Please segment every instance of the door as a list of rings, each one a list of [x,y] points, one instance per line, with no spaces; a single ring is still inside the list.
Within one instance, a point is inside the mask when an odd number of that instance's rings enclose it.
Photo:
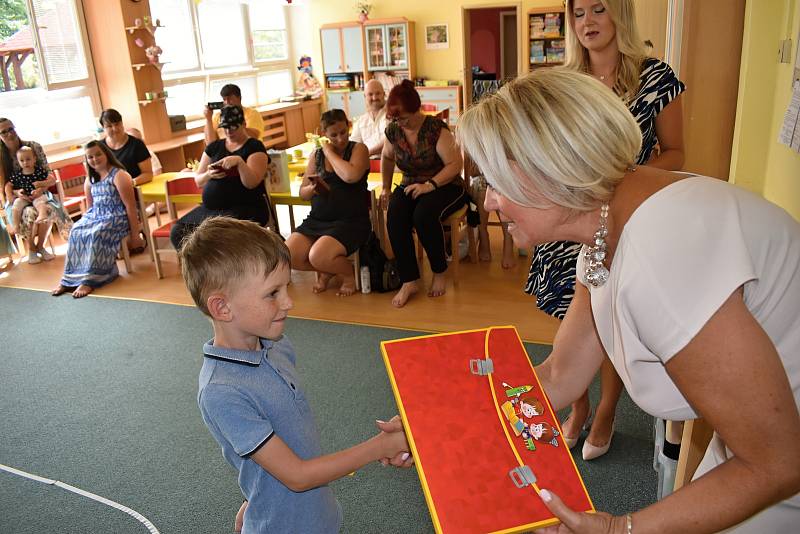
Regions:
[[[506,79],[514,78],[518,75],[517,38],[517,20],[515,11],[501,13],[500,17],[501,23],[501,66],[500,79]]]
[[[325,74],[339,73],[343,72],[341,43],[340,36],[340,29],[337,28],[321,29],[321,37],[323,60],[323,67]]]
[[[388,57],[388,69],[405,69],[408,65],[408,53],[406,24],[393,24],[386,26],[386,30]]]
[[[342,38],[344,46],[344,72],[356,72],[360,73],[364,71],[362,32],[361,27],[346,27],[342,29]]]
[[[366,112],[366,105],[363,91],[353,91],[348,94],[348,115],[351,120],[354,120],[358,117]]]
[[[368,70],[372,71],[377,70],[386,70],[386,54],[385,31],[385,26],[381,25],[377,26],[366,26],[365,29],[367,52],[367,56]]]

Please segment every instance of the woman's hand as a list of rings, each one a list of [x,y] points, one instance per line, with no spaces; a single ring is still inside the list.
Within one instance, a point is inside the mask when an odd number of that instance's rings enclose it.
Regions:
[[[32,192],[29,198],[32,200],[42,196],[44,194],[43,190],[39,188],[35,188]]]
[[[436,189],[430,182],[426,182],[424,183],[417,183],[411,184],[405,187],[404,191],[406,195],[410,195],[413,199],[417,199],[420,196],[431,192]]]
[[[576,512],[565,505],[558,496],[547,490],[541,489],[539,496],[551,512],[560,520],[562,524],[537,530],[534,532],[545,534],[627,534],[627,529],[626,517],[616,517],[603,512],[598,512],[593,514]]]
[[[245,500],[240,507],[240,508],[236,515],[235,519],[235,523],[234,532],[237,533],[241,533],[243,526],[244,515],[248,505],[248,501]]]
[[[246,165],[246,162],[239,156],[235,155],[231,155],[221,159],[217,162],[222,168],[226,169],[230,169],[242,165]]]
[[[381,435],[385,437],[391,444],[390,449],[399,447],[399,451],[391,457],[387,456],[379,461],[384,466],[391,465],[397,467],[407,468],[414,464],[414,459],[410,454],[403,427],[399,415],[395,415],[389,422],[380,421],[376,421],[376,426],[382,431]]]

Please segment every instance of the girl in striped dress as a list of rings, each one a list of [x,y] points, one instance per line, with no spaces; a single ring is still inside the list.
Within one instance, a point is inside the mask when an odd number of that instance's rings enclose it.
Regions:
[[[72,297],[82,298],[97,288],[111,281],[118,276],[116,261],[121,241],[130,234],[130,247],[134,248],[143,246],[136,209],[132,179],[105,144],[98,141],[91,141],[85,145],[85,158],[88,175],[84,185],[84,189],[89,209],[73,227],[69,237],[64,273],[59,286],[52,291],[52,295],[58,296],[73,288]]]

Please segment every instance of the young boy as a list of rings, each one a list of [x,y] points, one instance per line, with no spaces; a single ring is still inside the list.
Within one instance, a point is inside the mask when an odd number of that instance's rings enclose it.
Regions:
[[[27,146],[21,146],[17,152],[17,160],[21,169],[12,173],[5,186],[5,194],[8,199],[13,199],[11,224],[8,229],[9,234],[13,235],[19,227],[24,208],[30,205],[34,206],[37,211],[36,224],[47,220],[47,209],[48,197],[43,194],[36,197],[32,196],[35,190],[34,183],[47,180],[48,174],[44,168],[36,165],[36,157],[33,149]]]
[[[199,379],[198,402],[204,422],[222,449],[224,457],[239,473],[238,482],[246,501],[237,515],[237,528],[243,512],[243,533],[336,533],[341,526],[341,509],[327,484],[373,461],[402,466],[411,466],[406,439],[400,421],[378,422],[381,432],[373,438],[346,450],[321,456],[320,436],[297,378],[294,349],[282,332],[292,302],[287,292],[290,275],[290,253],[278,235],[252,222],[220,217],[206,220],[184,240],[180,253],[183,277],[195,303],[212,320],[215,337],[204,346],[204,360]]]

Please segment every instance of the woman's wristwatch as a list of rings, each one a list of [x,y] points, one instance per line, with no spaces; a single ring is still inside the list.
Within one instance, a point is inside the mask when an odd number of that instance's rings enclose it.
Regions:
[[[434,191],[439,188],[439,185],[432,179],[427,180],[427,182],[428,183],[429,183],[433,186],[434,190],[433,188]]]

